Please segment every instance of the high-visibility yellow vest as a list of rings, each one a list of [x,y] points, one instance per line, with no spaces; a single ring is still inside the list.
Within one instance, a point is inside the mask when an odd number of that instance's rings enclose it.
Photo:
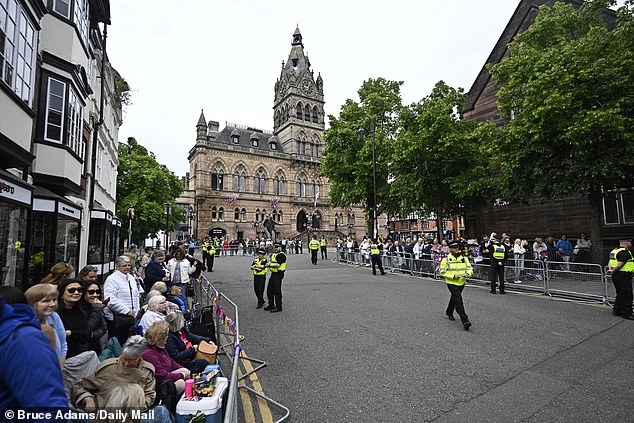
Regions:
[[[327,246],[327,243],[325,239],[322,239],[320,242],[320,246],[324,247]]]
[[[216,250],[213,244],[209,244],[208,247],[208,253],[211,255],[215,255],[216,251]]]
[[[463,255],[455,257],[451,252],[447,257],[443,258],[440,265],[440,275],[445,277],[446,283],[460,286],[465,284],[467,278],[461,277],[458,279],[453,279],[454,275],[461,275],[466,274],[470,276],[473,275],[473,269],[467,257]]]
[[[270,271],[274,273],[282,271],[285,271],[286,267],[286,262],[282,263],[281,262],[279,267],[270,267]],[[271,263],[277,263],[277,256],[280,254],[284,254],[282,253],[276,253],[278,252],[271,254]]]
[[[609,264],[610,268],[614,268],[617,265],[618,261],[616,258],[616,256],[619,252],[624,250],[628,251],[630,257],[623,267],[618,270],[618,272],[634,272],[634,258],[631,251],[621,247],[615,249],[610,252],[609,259]]]
[[[493,258],[497,260],[504,260],[506,255],[506,249],[503,245],[495,244],[493,248]]]
[[[320,244],[318,243],[320,242],[315,239],[314,239],[310,241],[309,245],[309,249],[311,250],[315,250],[319,249]]]
[[[265,258],[260,259],[256,257],[253,261],[252,264],[254,266],[262,266],[267,263]],[[263,269],[258,271],[259,270],[254,269],[252,270],[254,275],[265,275],[267,271],[268,270],[264,267]]]
[[[372,255],[380,255],[380,251],[378,247],[378,244],[371,244],[370,249],[371,256]]]

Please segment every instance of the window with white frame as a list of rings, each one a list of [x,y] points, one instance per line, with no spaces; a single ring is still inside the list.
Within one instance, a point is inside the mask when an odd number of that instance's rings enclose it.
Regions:
[[[83,111],[83,106],[74,90],[70,88],[69,92],[68,113],[68,119],[66,131],[67,135],[67,144],[73,152],[74,151],[83,161],[84,157],[85,144],[82,135]]]
[[[82,41],[87,45],[88,43],[88,0],[74,0],[74,22],[81,36]]]
[[[53,0],[53,10],[57,13],[67,18],[70,18],[70,0]]]
[[[264,194],[266,189],[266,178],[263,170],[261,168],[256,174],[254,178],[254,190],[255,192],[260,194]]]
[[[243,192],[246,190],[246,171],[245,171],[243,166],[240,165],[235,171],[233,179],[234,179],[233,183],[233,187],[234,191]]]
[[[285,187],[284,186],[285,180],[284,175],[280,172],[278,172],[275,176],[273,180],[273,184],[274,194],[277,195],[284,195],[285,191]]]
[[[46,141],[62,142],[62,130],[64,119],[64,112],[66,85],[65,83],[52,78],[48,78],[47,96],[46,115],[45,132],[44,137]]]
[[[112,197],[115,197],[116,181],[117,175],[116,170],[117,172],[117,169],[114,163],[115,162],[110,161],[110,170],[109,189],[108,191]]]
[[[5,83],[24,101],[28,104],[32,104],[33,85],[36,56],[35,52],[37,48],[36,44],[37,40],[36,32],[32,23],[23,11],[20,3],[16,0],[0,0],[0,79]]]
[[[103,162],[104,148],[100,140],[97,144],[97,151],[95,171],[95,180],[101,185],[103,165]]]

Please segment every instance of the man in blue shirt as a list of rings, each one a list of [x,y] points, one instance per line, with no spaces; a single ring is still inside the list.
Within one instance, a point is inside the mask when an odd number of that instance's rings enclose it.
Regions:
[[[556,246],[559,256],[563,262],[566,262],[563,266],[563,270],[569,271],[570,269],[569,264],[568,264],[572,255],[573,249],[571,242],[567,240],[565,233],[558,242],[557,240]]]

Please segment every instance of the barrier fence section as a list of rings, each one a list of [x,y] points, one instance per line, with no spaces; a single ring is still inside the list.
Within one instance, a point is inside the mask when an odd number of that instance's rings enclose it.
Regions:
[[[510,289],[543,293],[550,296],[556,296],[600,302],[604,304],[610,304],[615,297],[615,293],[606,270],[600,265],[590,263],[556,262],[545,259],[528,259],[521,257],[516,258],[512,257],[505,260],[505,271],[504,275],[506,287]],[[397,272],[419,277],[427,277],[439,279],[439,272],[440,256],[434,259],[429,256],[422,258],[417,258],[408,253],[391,254],[387,252],[382,252],[381,259],[385,272]],[[336,255],[337,261],[348,264],[367,267],[371,265],[370,256],[365,252],[361,252],[357,249],[339,248]],[[475,273],[468,279],[470,283],[482,285],[490,285],[490,265],[488,259],[469,257]]]
[[[211,306],[213,309],[215,330],[221,354],[225,355],[231,364],[231,374],[223,423],[238,423],[237,395],[238,389],[244,389],[281,409],[285,413],[276,423],[286,420],[290,414],[290,410],[281,404],[240,382],[242,380],[266,366],[266,362],[245,355],[240,342],[243,340],[239,328],[239,315],[238,306],[228,297],[216,289],[205,277],[201,276],[194,286],[195,306],[204,307]],[[249,372],[238,377],[239,363],[243,360],[254,362],[259,365]],[[223,307],[225,301],[233,312],[233,319],[226,313]],[[228,337],[229,342],[223,345],[221,341],[221,334]]]

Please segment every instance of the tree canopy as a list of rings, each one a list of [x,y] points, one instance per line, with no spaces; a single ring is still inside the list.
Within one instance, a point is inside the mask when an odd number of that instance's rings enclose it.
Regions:
[[[181,181],[177,176],[164,165],[157,162],[155,155],[137,142],[135,138],[129,137],[127,145],[120,142],[118,150],[119,160],[117,183],[117,214],[128,226],[128,208],[135,208],[135,218],[132,225],[133,231],[132,239],[138,243],[146,238],[150,234],[154,234],[165,227],[164,203],[172,203],[172,214],[168,224],[171,231],[184,217],[183,211],[179,208],[174,206],[174,201],[181,193],[183,189]]]
[[[607,7],[616,3],[608,0],[590,0],[576,9],[570,4],[557,2],[553,8],[542,6],[533,25],[515,38],[509,46],[511,54],[498,64],[491,66],[490,70],[500,88],[498,102],[502,114],[512,118],[492,149],[506,198],[519,199],[535,195],[553,198],[572,193],[596,194],[606,189],[634,186],[634,131],[634,33],[632,0],[628,0],[618,12],[616,26],[610,31],[612,18],[604,14]]]
[[[472,120],[461,120],[461,112],[465,96],[462,89],[455,89],[440,81],[435,86],[430,95],[404,109],[400,114],[401,130],[395,143],[391,171],[393,178],[392,186],[395,197],[400,198],[399,206],[402,213],[415,212],[427,214],[435,214],[439,222],[437,229],[441,231],[443,217],[453,217],[463,212],[465,206],[474,205],[479,206],[484,203],[485,199],[492,196],[492,180],[489,175],[489,160],[482,148],[497,134],[492,123],[479,124]]]
[[[389,163],[392,151],[392,139],[398,128],[398,115],[402,107],[400,91],[401,82],[378,78],[365,80],[358,92],[360,103],[348,99],[341,109],[339,117],[329,116],[330,126],[324,133],[325,148],[321,165],[321,172],[331,181],[330,200],[332,206],[344,207],[350,204],[361,204],[369,216],[373,206],[373,171],[372,150],[373,136],[376,161],[376,194],[378,215],[390,209],[390,187],[388,183]],[[360,137],[359,128],[364,128],[366,135]],[[373,222],[370,218],[369,228],[373,228]],[[370,128],[373,120],[374,131]]]

